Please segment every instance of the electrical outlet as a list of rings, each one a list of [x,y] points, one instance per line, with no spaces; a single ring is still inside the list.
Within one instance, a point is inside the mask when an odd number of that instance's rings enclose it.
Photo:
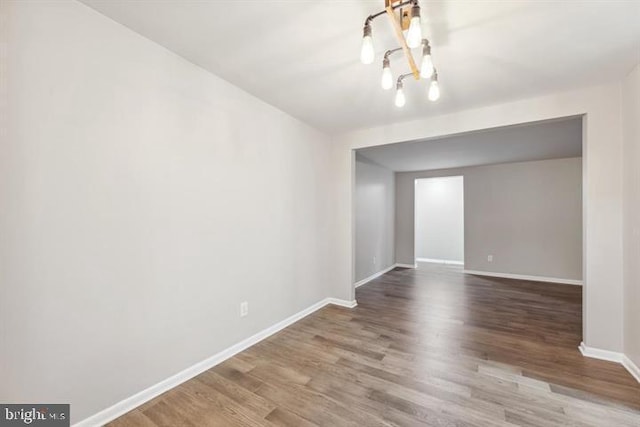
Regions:
[[[487,258],[488,262],[493,262],[493,255],[488,255]]]
[[[376,256],[373,256],[373,264],[376,265]]]
[[[249,311],[248,302],[245,301],[240,304],[240,317],[244,317],[247,316]]]

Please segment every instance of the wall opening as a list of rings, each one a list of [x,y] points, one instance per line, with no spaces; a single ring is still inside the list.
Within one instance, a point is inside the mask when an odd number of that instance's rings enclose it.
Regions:
[[[415,180],[415,239],[415,260],[417,266],[421,263],[436,263],[460,265],[464,265],[464,176],[449,176],[447,177],[424,178]]]

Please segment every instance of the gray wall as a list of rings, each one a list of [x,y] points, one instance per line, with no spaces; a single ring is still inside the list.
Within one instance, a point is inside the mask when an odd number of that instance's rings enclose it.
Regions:
[[[415,244],[416,258],[456,262],[462,262],[464,258],[464,203],[463,176],[447,177],[420,179],[415,181],[415,219],[416,239]]]
[[[359,155],[356,155],[355,201],[356,239],[356,282],[394,265],[394,221],[395,201],[394,196],[395,188],[393,172]]]
[[[640,121],[640,63],[633,70],[626,78],[623,84],[623,128],[624,172],[624,224],[623,228],[624,248],[624,353],[640,368],[640,201]]]
[[[333,246],[330,239],[335,196],[331,166],[330,138],[77,2],[2,2],[3,41],[8,39],[7,66],[9,126],[0,144],[0,402],[70,402],[74,423],[175,374],[325,298],[332,297]],[[249,316],[239,318],[239,302],[249,301]]]
[[[465,249],[465,269],[577,280],[582,279],[582,158],[571,158],[529,162],[524,162],[436,171],[396,173],[396,261],[400,263],[414,263],[414,180],[418,178],[459,175],[464,175]],[[487,255],[493,255],[493,262],[488,262]]]

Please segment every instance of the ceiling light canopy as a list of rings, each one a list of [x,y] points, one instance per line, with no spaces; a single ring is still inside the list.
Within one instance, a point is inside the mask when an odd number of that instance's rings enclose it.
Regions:
[[[373,43],[371,24],[374,19],[383,15],[387,15],[392,25],[399,47],[387,50],[383,59],[383,67],[381,79],[381,86],[385,91],[393,88],[393,74],[391,70],[391,55],[396,52],[403,51],[410,73],[400,75],[397,80],[396,89],[395,105],[401,107],[405,105],[406,99],[402,80],[406,77],[413,75],[416,80],[429,80],[428,93],[428,100],[433,101],[439,100],[440,94],[437,73],[433,63],[431,52],[431,46],[428,40],[422,36],[421,19],[421,10],[418,0],[384,0],[385,6],[384,10],[367,17],[364,24],[361,57],[361,63],[370,64],[375,60],[375,51]],[[421,59],[420,70],[417,66],[411,49],[421,47]]]

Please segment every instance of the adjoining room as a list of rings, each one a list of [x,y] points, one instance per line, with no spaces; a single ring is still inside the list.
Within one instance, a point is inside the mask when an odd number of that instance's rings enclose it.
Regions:
[[[358,150],[355,166],[356,256],[357,284],[395,265],[411,267],[428,262],[463,266],[467,273],[489,276],[582,285],[583,223],[582,117],[576,117],[468,133],[442,138],[387,145]],[[370,242],[377,242],[383,252],[388,254],[374,270],[365,268],[372,261],[361,254],[374,246]],[[393,205],[393,220],[367,227],[365,221],[388,210]],[[378,187],[387,191],[368,192],[373,180],[388,175],[386,182],[380,181]],[[377,173],[362,174],[364,168]],[[434,203],[430,210],[426,203]]]

